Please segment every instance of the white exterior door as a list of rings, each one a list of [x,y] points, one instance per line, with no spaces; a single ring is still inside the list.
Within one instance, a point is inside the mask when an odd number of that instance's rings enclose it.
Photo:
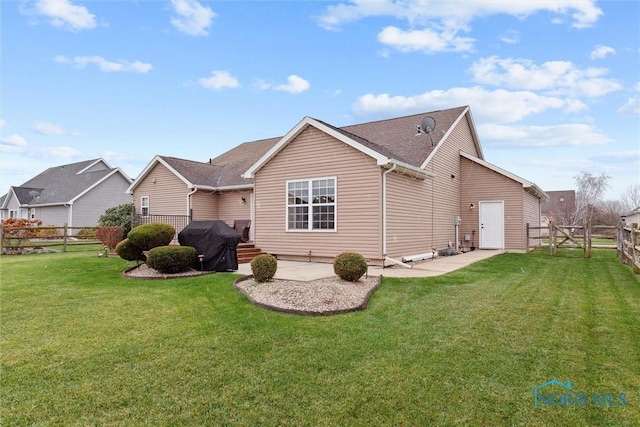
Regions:
[[[480,249],[504,249],[504,201],[479,201],[479,208],[480,232],[479,245]]]

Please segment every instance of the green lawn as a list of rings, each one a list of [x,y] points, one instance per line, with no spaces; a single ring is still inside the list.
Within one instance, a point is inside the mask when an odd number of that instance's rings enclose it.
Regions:
[[[365,311],[329,317],[302,317],[257,309],[231,286],[235,275],[225,274],[157,281],[127,279],[121,275],[127,264],[118,258],[103,259],[89,253],[74,253],[0,257],[0,363],[0,425],[194,425],[288,426],[565,425],[639,425],[640,413],[640,278],[616,260],[615,251],[595,250],[591,259],[581,259],[582,251],[559,251],[563,256],[549,257],[543,249],[533,254],[503,254],[445,276],[422,279],[384,279]],[[534,405],[533,388],[555,378],[564,383],[570,380],[575,393],[589,397],[588,406]],[[564,389],[552,385],[543,391],[560,399],[566,399]],[[594,392],[605,402],[624,406],[596,405]]]

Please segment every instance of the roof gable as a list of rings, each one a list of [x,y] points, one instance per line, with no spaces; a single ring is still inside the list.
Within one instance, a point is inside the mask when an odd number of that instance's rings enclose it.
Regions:
[[[423,177],[429,175],[423,168],[437,146],[445,140],[452,127],[470,110],[465,106],[451,109],[419,114],[397,118],[347,126],[339,128],[310,117],[305,117],[293,128],[246,170],[242,177],[249,179],[254,178],[255,173],[259,170],[307,127],[312,126],[328,134],[346,144],[375,159],[379,166],[390,167],[400,167],[404,172]],[[436,130],[430,135],[417,132],[417,128],[425,114],[433,117],[436,122]],[[474,140],[478,148],[478,152],[481,153],[477,137],[474,130]]]
[[[547,194],[534,183],[531,182],[499,167],[476,157],[467,153],[461,151],[460,156],[479,164],[493,171],[519,183],[523,186],[523,188],[544,201],[548,198]]]
[[[118,168],[113,168],[103,159],[93,159],[80,162],[51,167],[19,186],[11,188],[20,204],[33,206],[40,205],[51,205],[71,203],[114,174],[120,174],[128,183],[132,180]]]
[[[278,138],[271,138],[241,144],[217,157],[210,159],[207,163],[167,156],[155,156],[129,187],[126,192],[131,193],[146,177],[156,164],[162,164],[177,177],[183,181],[188,188],[195,189],[221,190],[230,189],[252,188],[253,180],[242,178],[242,173],[274,144],[280,139]]]

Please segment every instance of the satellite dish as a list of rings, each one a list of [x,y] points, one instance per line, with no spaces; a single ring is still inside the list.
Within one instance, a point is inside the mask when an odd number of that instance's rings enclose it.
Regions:
[[[429,116],[425,116],[422,120],[420,126],[423,132],[428,133],[432,133],[435,129],[436,123],[434,119],[433,118]]]
[[[32,190],[28,193],[31,198],[34,199],[38,198],[40,195],[40,193],[39,192],[35,190]]]
[[[429,116],[425,116],[421,121],[421,125],[415,125],[418,132],[417,135],[428,134],[431,142],[432,147],[434,144],[431,135],[435,129],[436,125],[435,119]]]

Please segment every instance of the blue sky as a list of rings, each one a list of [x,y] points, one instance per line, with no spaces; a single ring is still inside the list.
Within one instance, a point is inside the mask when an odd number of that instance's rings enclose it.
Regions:
[[[611,176],[607,199],[616,199],[630,185],[640,182],[640,2],[576,0],[450,1],[207,1],[185,0],[127,1],[29,0],[0,3],[1,30],[0,193],[23,183],[48,167],[102,156],[134,179],[156,154],[206,161],[243,142],[284,135],[306,115],[340,126],[469,104],[487,161],[538,184],[544,191],[574,188],[574,176],[583,171]]]

